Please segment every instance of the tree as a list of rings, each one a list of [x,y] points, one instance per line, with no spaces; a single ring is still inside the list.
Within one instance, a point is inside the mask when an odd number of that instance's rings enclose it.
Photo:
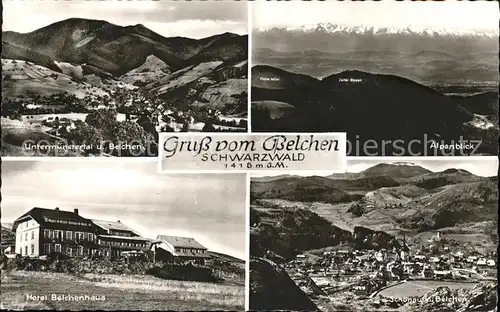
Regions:
[[[102,109],[97,110],[93,111],[88,114],[85,120],[86,123],[91,126],[101,130],[103,134],[106,138],[110,137],[113,130],[117,122],[116,118],[117,114],[116,110]]]
[[[247,120],[243,119],[241,119],[238,124],[238,127],[245,128],[245,130],[248,126],[248,124]]]
[[[151,134],[152,134],[156,141],[158,141],[158,133],[152,121],[150,116],[145,115],[141,115],[137,120],[136,122],[147,132]]]
[[[59,134],[61,137],[65,137],[67,136],[69,132],[68,132],[66,127],[64,126],[59,129]]]
[[[210,122],[206,122],[202,130],[202,132],[215,132],[216,130],[212,123]]]
[[[351,206],[348,210],[348,212],[351,212],[354,216],[358,217],[362,216],[365,210],[363,206],[362,205],[358,203],[355,203],[351,205]]]
[[[187,123],[184,123],[182,128],[181,131],[182,132],[188,132],[189,130],[189,123],[185,122]]]
[[[175,132],[175,130],[171,127],[168,125],[166,125],[162,127],[161,132]]]
[[[112,130],[112,134],[111,139],[114,143],[119,144],[128,144],[132,146],[140,146],[144,153],[147,148],[156,143],[152,134],[147,132],[138,124],[134,122],[128,121],[122,121],[115,124]],[[139,156],[139,150],[128,150],[120,150],[121,153],[120,156]]]
[[[65,135],[66,139],[67,139],[69,144],[81,145],[85,145],[91,147],[91,148],[85,150],[83,154],[99,154],[100,151],[99,148],[103,138],[102,132],[94,127],[84,123],[85,122],[77,121],[75,123],[75,129]]]

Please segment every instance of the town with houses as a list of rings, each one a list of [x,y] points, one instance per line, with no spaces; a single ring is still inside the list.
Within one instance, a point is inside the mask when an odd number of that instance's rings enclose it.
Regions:
[[[365,250],[348,247],[336,247],[314,250],[302,254],[298,254],[295,259],[285,264],[284,267],[291,278],[302,290],[312,298],[332,298],[336,300],[370,299],[373,304],[388,305],[396,308],[413,299],[417,300],[430,289],[425,288],[425,283],[444,283],[448,282],[457,283],[468,283],[472,286],[482,281],[497,281],[497,251],[490,251],[482,253],[472,249],[468,249],[463,246],[449,244],[439,231],[424,244],[411,244],[404,239],[400,248],[374,250],[370,249]],[[399,302],[391,296],[391,292],[384,293],[384,289],[390,289],[406,283],[410,284],[415,290],[421,288],[422,292],[414,295],[410,294]]]
[[[115,221],[95,220],[86,218],[80,215],[79,208],[72,211],[66,211],[58,208],[50,209],[35,207],[15,220],[12,230],[15,235],[15,243],[4,248],[3,252],[8,258],[25,257],[36,258],[59,257],[94,257],[107,258],[113,260],[132,260],[152,262],[167,262],[200,264],[204,265],[206,261],[211,259],[207,248],[197,242],[194,238],[163,235],[159,235],[154,239],[146,238],[119,220]]]

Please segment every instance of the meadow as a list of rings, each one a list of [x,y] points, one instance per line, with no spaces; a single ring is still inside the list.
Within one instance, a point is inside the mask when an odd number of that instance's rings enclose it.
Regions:
[[[471,289],[478,283],[460,282],[445,281],[423,280],[418,280],[416,281],[409,281],[387,288],[379,293],[381,295],[386,297],[401,298],[411,297],[422,296],[429,292],[438,288],[439,287],[448,287],[451,289]]]
[[[164,280],[150,276],[136,275],[86,274],[77,276],[59,273],[15,271],[7,273],[2,272],[1,289],[1,309],[18,310],[138,310],[143,311],[164,310],[244,310],[245,290],[244,285],[233,285],[210,283]],[[52,300],[52,294],[58,295],[85,296],[94,296],[103,300]],[[31,300],[29,296],[47,296],[47,300]]]

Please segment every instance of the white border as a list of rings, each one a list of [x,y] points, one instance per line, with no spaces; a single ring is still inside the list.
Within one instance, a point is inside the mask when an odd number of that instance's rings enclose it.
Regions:
[[[436,156],[431,155],[427,156],[346,156],[347,161],[358,160],[375,160],[380,159],[378,160],[397,161],[403,161],[410,162],[413,160],[445,160],[460,160],[464,161],[471,160],[469,161],[488,160],[497,159],[498,161],[498,156]]]
[[[252,76],[251,71],[252,73],[252,50],[253,18],[253,14],[252,7],[253,9],[252,1],[247,1],[247,10],[248,43],[248,59],[247,66],[248,66],[247,81],[247,132],[250,133],[252,132],[251,123],[252,125],[251,118],[251,96]]]
[[[141,162],[142,161],[154,161],[158,162],[158,157],[101,157],[90,157],[86,156],[70,157],[28,156],[1,156],[2,161],[79,161],[105,161],[113,161],[120,160]],[[354,160],[370,160],[385,159],[391,161],[404,161],[411,162],[411,160],[458,160],[467,161],[490,160],[495,159],[500,160],[498,156],[345,156],[346,162]],[[296,171],[300,172],[313,171],[321,171],[323,170],[309,170],[305,169],[303,170],[284,170],[289,172]],[[245,170],[239,170],[234,173],[245,173]],[[228,172],[232,170],[214,170],[217,171]],[[191,170],[197,173],[203,173],[203,171]],[[260,134],[258,133],[240,133],[243,134]],[[328,169],[322,171],[333,171]],[[260,170],[259,172],[263,172],[267,170]],[[187,170],[178,170],[184,172]]]
[[[250,190],[251,178],[249,172],[246,175],[246,194],[245,217],[245,312],[250,310],[249,304],[250,300],[250,225]]]

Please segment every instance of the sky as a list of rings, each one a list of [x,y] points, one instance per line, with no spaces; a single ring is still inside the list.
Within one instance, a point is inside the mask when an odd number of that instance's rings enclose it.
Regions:
[[[360,158],[356,159],[350,158],[347,159],[347,172],[356,173],[367,169],[381,163],[409,162],[435,172],[441,171],[452,168],[457,169],[464,169],[476,175],[488,177],[497,176],[498,170],[498,158],[494,156],[490,157],[483,157],[473,158],[467,156],[463,157],[455,157],[444,159],[441,157],[426,157],[426,159],[419,158],[397,157],[393,159],[389,158],[382,160],[380,158],[376,158],[368,160],[365,158]],[[330,171],[296,171],[292,172],[276,171],[271,174],[269,172],[265,173],[266,172],[252,174],[252,176],[257,177],[281,175],[285,174],[305,176],[328,176],[334,173]]]
[[[404,1],[400,2],[392,1],[310,1],[286,1],[272,2],[258,1],[253,3],[252,18],[254,28],[288,27],[292,28],[304,25],[326,22],[348,26],[357,26],[362,25],[378,27],[394,27],[398,28],[412,26],[419,29],[426,28],[473,30],[484,30],[498,32],[499,10],[497,1]]]
[[[2,161],[2,223],[10,223],[33,207],[52,208],[58,207],[62,210],[72,211],[78,207],[80,215],[86,218],[115,221],[119,220],[137,231],[145,237],[154,238],[159,234],[192,237],[210,250],[225,253],[245,260],[245,238],[246,178],[245,174],[203,175],[179,175],[157,174],[158,166],[156,159],[123,159],[119,161],[91,160],[71,161],[58,159],[54,161]]]
[[[246,1],[238,2],[232,1],[208,2],[190,1],[150,1],[146,0],[138,1],[56,1],[52,0],[36,1],[2,0],[3,10],[3,31],[30,32],[58,21],[70,18],[83,18],[103,20],[122,26],[141,24],[166,37],[179,36],[198,39],[226,32],[241,34],[248,34],[247,20],[248,14]]]

